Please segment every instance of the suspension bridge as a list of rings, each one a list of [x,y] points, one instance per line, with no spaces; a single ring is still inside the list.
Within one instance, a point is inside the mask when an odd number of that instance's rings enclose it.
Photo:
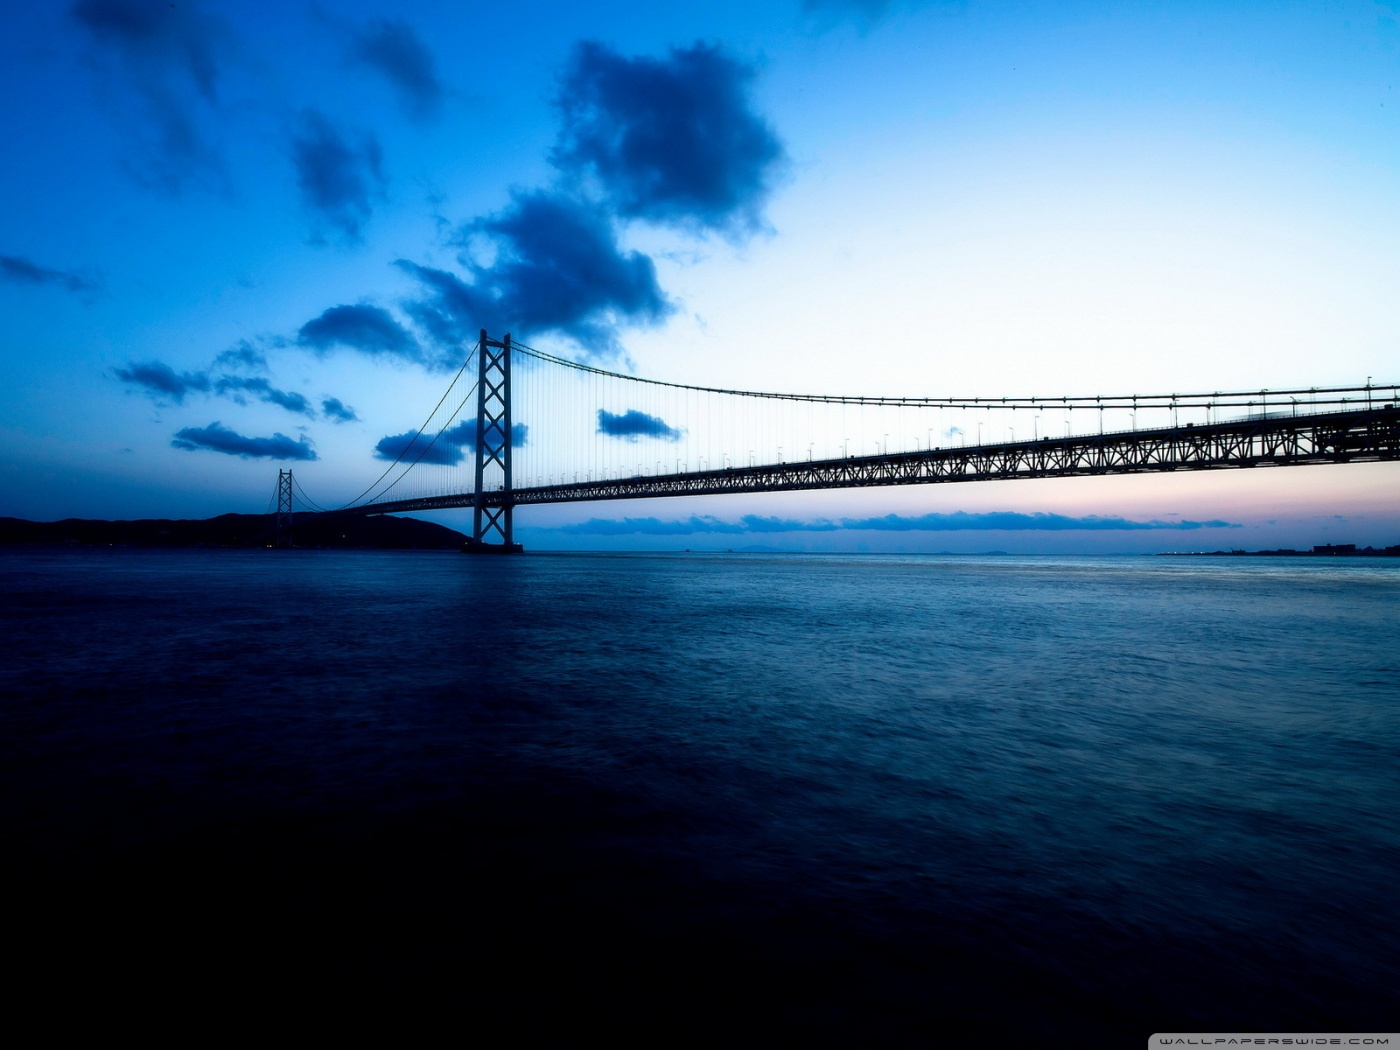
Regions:
[[[1400,457],[1400,388],[1395,385],[1194,393],[1027,397],[875,397],[750,391],[650,380],[561,358],[484,332],[422,425],[380,442],[376,454],[389,464],[373,485],[338,509],[313,504],[287,469],[278,473],[277,518],[279,537],[290,527],[299,503],[313,513],[340,516],[472,508],[471,551],[518,552],[513,533],[513,508],[538,504],[684,496],[1394,460]]]

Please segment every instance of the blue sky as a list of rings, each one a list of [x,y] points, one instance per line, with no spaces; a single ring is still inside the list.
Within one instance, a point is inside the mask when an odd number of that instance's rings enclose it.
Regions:
[[[415,428],[443,390],[461,331],[506,327],[536,347],[661,379],[747,389],[940,396],[1278,388],[1397,381],[1400,344],[1400,7],[1395,3],[804,3],[673,5],[254,4],[86,0],[13,9],[0,50],[6,161],[0,168],[0,363],[0,514],[27,517],[193,517],[264,510],[283,465],[324,505],[354,497],[382,468],[375,450]],[[517,527],[531,547],[773,546],[812,549],[1110,551],[1400,542],[1400,466],[1389,464],[541,508],[518,512]]]

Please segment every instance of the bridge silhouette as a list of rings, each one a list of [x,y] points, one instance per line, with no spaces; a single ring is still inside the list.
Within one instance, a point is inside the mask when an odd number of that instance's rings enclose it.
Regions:
[[[300,502],[316,514],[333,516],[383,514],[471,507],[474,524],[467,550],[514,553],[513,512],[517,506],[679,496],[728,494],[1395,460],[1400,457],[1400,386],[1392,385],[1196,393],[1031,397],[875,397],[766,392],[698,386],[642,378],[563,359],[505,338],[495,341],[484,332],[422,426],[381,442],[376,453],[390,464],[364,493],[331,511],[310,501],[287,469],[279,473],[277,512],[278,536],[286,536]]]

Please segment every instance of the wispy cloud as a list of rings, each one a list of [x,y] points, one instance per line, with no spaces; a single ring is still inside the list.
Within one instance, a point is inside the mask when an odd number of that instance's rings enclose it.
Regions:
[[[114,370],[116,377],[123,382],[138,388],[157,402],[168,401],[181,405],[190,394],[197,393],[226,397],[239,404],[246,404],[249,398],[275,405],[309,418],[316,418],[315,409],[304,395],[275,388],[267,378],[230,374],[212,375],[210,371],[178,372],[162,361],[130,362]],[[245,343],[238,350],[221,352],[215,362],[229,362],[228,354],[234,354],[233,363],[243,361],[242,354],[252,349]],[[254,351],[257,361],[265,367],[266,361]]]
[[[665,521],[652,517],[643,518],[605,519],[593,518],[585,522],[558,526],[558,532],[574,535],[594,535],[607,536],[630,535],[685,535],[713,533],[738,535],[749,531],[742,522],[728,522],[709,516],[692,516],[686,519]]]
[[[376,138],[370,133],[359,134],[354,141],[317,110],[306,109],[302,113],[291,137],[291,154],[303,203],[317,220],[317,239],[324,239],[319,229],[324,225],[336,231],[347,244],[361,241],[363,226],[372,215],[375,202],[382,197],[386,182],[382,168],[382,153]]]
[[[259,372],[268,370],[268,363],[265,354],[246,340],[240,340],[236,345],[219,353],[214,360],[215,366],[231,369]]]
[[[56,285],[69,291],[78,293],[96,291],[100,286],[97,279],[74,272],[47,267],[21,256],[0,255],[0,278],[14,283],[38,285]]]
[[[130,118],[120,117],[128,132],[128,170],[143,185],[175,193],[194,182],[223,187],[227,180],[221,155],[208,132],[217,110],[217,87],[221,58],[230,37],[222,21],[207,14],[198,0],[183,0],[178,4],[160,0],[78,0],[69,10],[97,47],[97,69],[125,83],[139,101],[139,112]]]
[[[933,0],[802,0],[802,11],[814,27],[823,30],[829,29],[842,22],[850,21],[862,32],[868,31],[879,25],[898,8],[914,9],[929,6]]]
[[[1002,512],[931,514],[910,517],[892,514],[877,518],[842,519],[842,528],[887,531],[1077,531],[1190,530],[1209,528],[1242,527],[1222,520],[1169,522],[1155,519],[1143,522],[1111,516],[1094,516],[1076,517],[1047,513],[1028,514],[1006,511]]]
[[[316,413],[306,397],[299,393],[283,391],[272,386],[267,379],[259,377],[254,378],[226,375],[214,381],[215,393],[228,396],[240,403],[244,403],[243,395],[250,395],[261,401],[277,405],[289,411],[314,418]]]
[[[805,521],[748,515],[731,522],[706,515],[668,521],[655,518],[591,519],[585,522],[559,526],[557,531],[578,535],[681,535],[711,533],[736,534],[751,533],[828,532],[851,530],[944,532],[951,531],[1081,531],[1196,530],[1210,528],[1238,528],[1242,525],[1221,520],[1168,522],[1159,520],[1135,521],[1118,517],[1083,516],[1077,517],[1044,513],[1006,512],[930,514],[915,516],[887,515],[882,517],[861,519],[845,518],[838,522],[822,519]]]
[[[412,26],[402,20],[376,19],[350,32],[349,55],[351,61],[366,66],[383,76],[395,90],[405,113],[416,119],[425,119],[435,116],[440,108],[444,92],[432,54]]]
[[[216,421],[204,428],[185,428],[177,432],[171,443],[173,447],[185,450],[207,450],[245,458],[268,458],[286,460],[313,461],[318,458],[309,440],[305,437],[294,440],[279,432],[269,437],[247,437],[239,434]]]

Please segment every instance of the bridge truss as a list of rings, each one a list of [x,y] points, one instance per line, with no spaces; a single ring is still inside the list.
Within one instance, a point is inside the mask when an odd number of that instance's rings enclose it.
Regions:
[[[695,386],[636,377],[565,360],[484,332],[424,423],[411,432],[381,441],[376,453],[390,465],[360,497],[336,511],[315,510],[334,515],[372,515],[456,508],[473,509],[472,551],[514,551],[512,516],[517,506],[680,496],[750,493],[1400,460],[1400,386],[1345,387],[1220,393],[1031,398],[883,397],[773,393]],[[280,534],[290,525],[293,481],[285,470],[277,488]],[[1097,433],[1074,433],[1087,422]],[[512,356],[522,355],[513,377]]]
[[[1302,415],[1280,414],[1219,423],[952,448],[632,477],[388,501],[349,509],[338,513],[394,513],[481,505],[496,507],[678,496],[769,492],[1059,477],[1073,477],[1239,468],[1400,460],[1400,408],[1388,403],[1382,407]]]

